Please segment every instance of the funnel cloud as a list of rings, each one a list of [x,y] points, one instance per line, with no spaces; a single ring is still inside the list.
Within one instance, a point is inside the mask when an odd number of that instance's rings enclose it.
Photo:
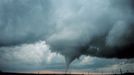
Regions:
[[[134,1],[132,0],[76,0],[65,0],[67,1],[59,0],[55,1],[55,0],[6,0],[0,0],[0,47],[14,46],[29,43],[33,43],[41,40],[46,41],[46,44],[50,47],[50,51],[59,53],[65,57],[67,68],[72,61],[78,58],[83,55],[91,56],[95,57],[110,58],[129,59],[134,58],[133,52],[134,48]]]

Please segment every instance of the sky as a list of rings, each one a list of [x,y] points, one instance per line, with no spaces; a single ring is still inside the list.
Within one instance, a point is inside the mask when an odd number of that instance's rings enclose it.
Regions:
[[[134,42],[134,1],[132,0],[0,0],[0,70],[5,71],[12,71],[16,72],[23,71],[46,70],[74,70],[89,71],[98,72],[96,71],[113,72],[118,73],[121,67],[124,73],[127,71],[134,72],[134,57],[133,53],[134,47],[133,48]]]

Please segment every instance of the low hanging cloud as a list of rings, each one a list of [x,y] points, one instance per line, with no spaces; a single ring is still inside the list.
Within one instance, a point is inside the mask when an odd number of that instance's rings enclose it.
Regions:
[[[84,0],[86,1],[78,1],[74,3],[70,1],[66,2],[62,2],[61,4],[63,4],[64,8],[58,6],[60,4],[54,5],[60,8],[56,11],[56,15],[59,15],[59,19],[57,21],[57,32],[56,32],[50,36],[47,40],[47,42],[50,46],[51,50],[54,51],[58,52],[65,56],[66,61],[68,66],[74,59],[78,58],[82,55],[87,55],[100,57],[109,58],[133,58],[133,51],[132,53],[134,42],[133,38],[134,33],[133,28],[134,30],[133,15],[133,5],[130,3],[134,2],[132,0],[126,1],[125,0],[121,1],[122,0],[117,1],[101,0],[103,1],[93,0],[88,1]],[[125,5],[125,6],[122,5],[126,4]]]
[[[110,58],[133,58],[134,56],[132,50],[134,49],[133,44],[134,46],[134,39],[133,41],[134,35],[134,10],[133,12],[134,6],[134,1],[132,0],[100,0],[84,0],[70,1],[72,0],[64,1],[60,0],[56,1],[52,0],[22,0],[0,0],[0,37],[0,47],[9,46],[13,46],[28,43],[32,43],[41,40],[45,40],[47,45],[49,45],[52,52],[56,52],[61,54],[65,57],[67,65],[68,65],[74,60],[82,55],[87,55],[99,57]]]
[[[32,72],[42,70],[56,70],[63,71],[64,68],[65,70],[65,63],[64,56],[60,55],[61,54],[54,53],[49,50],[49,46],[47,45],[45,41],[39,41],[39,42],[31,44],[24,44],[19,46],[9,47],[1,47],[0,50],[0,70],[4,71],[19,72]],[[126,71],[133,72],[134,70],[134,68],[132,66],[134,61],[133,59],[129,60],[125,59],[117,60],[119,59],[105,59],[93,57],[82,55],[79,59],[75,59],[71,65],[69,71],[82,71],[82,70],[86,72],[101,72],[99,71],[107,72],[111,73],[113,71],[118,73],[120,68],[123,68],[123,71],[126,72]]]

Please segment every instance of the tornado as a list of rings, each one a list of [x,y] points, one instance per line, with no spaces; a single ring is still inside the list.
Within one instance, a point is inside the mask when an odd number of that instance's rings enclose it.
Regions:
[[[37,42],[41,40],[46,41],[46,43],[50,48],[51,52],[56,52],[64,56],[65,57],[66,65],[66,71],[69,67],[69,66],[74,60],[79,58],[80,56],[85,55],[95,57],[112,59],[111,58],[125,59],[129,59],[134,58],[133,52],[134,48],[134,1],[132,0],[98,0],[69,0],[65,1],[59,0],[56,1],[52,0],[22,0],[0,0],[0,47],[13,46],[29,43],[32,43]]]

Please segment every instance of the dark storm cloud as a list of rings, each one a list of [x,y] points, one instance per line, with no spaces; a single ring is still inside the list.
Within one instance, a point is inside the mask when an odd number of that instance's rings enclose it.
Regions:
[[[11,0],[0,0],[0,46],[8,46],[21,44],[26,43],[30,43],[35,41],[44,39],[49,32],[48,33],[49,27],[50,25],[48,24],[49,14],[50,3],[46,0],[45,1],[43,0]]]
[[[121,0],[115,1],[117,0],[112,1],[108,0],[104,0],[100,1],[98,0],[92,1],[94,0],[87,1],[85,0],[85,2],[83,1],[79,1],[77,7],[78,5],[77,11],[74,11],[75,6],[75,2],[74,4],[72,3],[71,5],[71,2],[65,3],[66,4],[64,9],[60,8],[59,9],[64,11],[58,15],[65,14],[62,16],[66,16],[59,20],[63,22],[58,23],[59,24],[63,24],[61,25],[61,29],[59,30],[47,39],[47,42],[52,50],[60,53],[64,55],[67,62],[67,65],[71,63],[74,59],[78,58],[82,55],[88,55],[100,57],[109,58],[133,58],[134,56],[132,50],[133,52],[134,46],[133,48],[134,42],[133,37],[134,39],[134,33],[133,28],[134,30],[133,5],[133,1],[131,0],[125,1],[127,0]],[[70,13],[67,15],[65,15],[68,11]],[[68,8],[71,6],[72,6],[72,8]],[[67,11],[67,12],[63,12],[65,11]]]
[[[134,39],[133,41],[134,35],[134,17],[133,19],[134,13],[133,11],[134,7],[134,1],[132,0],[98,0],[86,0],[70,1],[72,0],[64,1],[60,0],[56,1],[52,0],[37,0],[4,0],[0,0],[0,46],[8,46],[17,45],[25,43],[31,43],[35,41],[42,40],[46,40],[47,43],[52,51],[57,52],[65,56],[66,61],[68,66],[74,59],[81,57],[79,56],[84,55],[88,55],[100,57],[111,58],[133,58],[134,56],[132,51],[134,48]]]

